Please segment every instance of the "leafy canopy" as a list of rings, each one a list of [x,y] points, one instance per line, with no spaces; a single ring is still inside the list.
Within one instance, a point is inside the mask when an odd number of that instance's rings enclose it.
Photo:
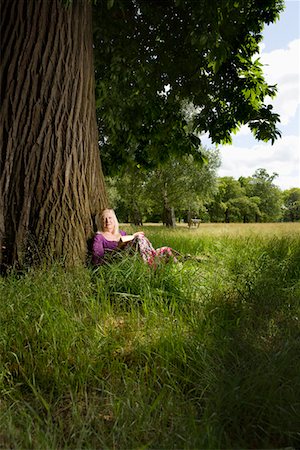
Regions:
[[[172,154],[188,153],[201,160],[198,135],[207,131],[213,143],[231,143],[231,135],[243,124],[248,124],[255,137],[259,140],[274,142],[280,135],[277,125],[279,117],[265,101],[276,94],[276,86],[270,86],[264,79],[263,68],[257,56],[264,25],[275,21],[283,8],[283,0],[108,0],[108,2],[96,2],[93,9],[97,106],[103,162],[107,171],[118,168],[128,162],[150,167]],[[194,107],[192,127],[187,122],[183,106],[188,103]]]

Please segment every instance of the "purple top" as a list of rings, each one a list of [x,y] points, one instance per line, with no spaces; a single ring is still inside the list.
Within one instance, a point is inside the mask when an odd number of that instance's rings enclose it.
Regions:
[[[102,263],[105,252],[109,252],[114,250],[118,247],[119,241],[115,241],[107,240],[101,233],[97,233],[94,238],[93,242],[92,255],[92,260],[93,264],[97,265]],[[120,234],[123,236],[127,234],[126,233],[125,231],[120,230]]]

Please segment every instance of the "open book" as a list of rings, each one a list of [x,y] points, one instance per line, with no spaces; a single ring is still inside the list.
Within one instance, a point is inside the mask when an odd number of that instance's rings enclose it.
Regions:
[[[122,248],[126,246],[126,244],[134,239],[134,235],[124,235],[126,236],[121,236],[121,237],[119,241],[118,248]]]

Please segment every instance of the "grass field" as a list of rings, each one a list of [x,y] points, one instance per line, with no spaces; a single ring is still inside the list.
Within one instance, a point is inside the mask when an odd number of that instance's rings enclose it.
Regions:
[[[136,255],[97,269],[87,268],[64,269],[58,264],[48,268],[33,269],[24,274],[14,273],[0,280],[0,448],[27,449],[165,449],[300,448],[300,224],[201,224],[199,228],[189,229],[183,225],[174,230],[167,230],[161,226],[144,225],[143,229],[155,246],[169,245],[182,253],[201,257],[200,262],[192,259],[176,264],[162,264],[155,271],[144,265]]]

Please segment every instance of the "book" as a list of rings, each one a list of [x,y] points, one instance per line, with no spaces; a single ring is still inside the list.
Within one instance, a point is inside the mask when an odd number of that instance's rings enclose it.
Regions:
[[[133,240],[135,236],[133,235],[124,235],[126,236],[121,236],[120,240],[119,241],[118,248],[122,248],[126,246],[128,242],[132,241]]]

